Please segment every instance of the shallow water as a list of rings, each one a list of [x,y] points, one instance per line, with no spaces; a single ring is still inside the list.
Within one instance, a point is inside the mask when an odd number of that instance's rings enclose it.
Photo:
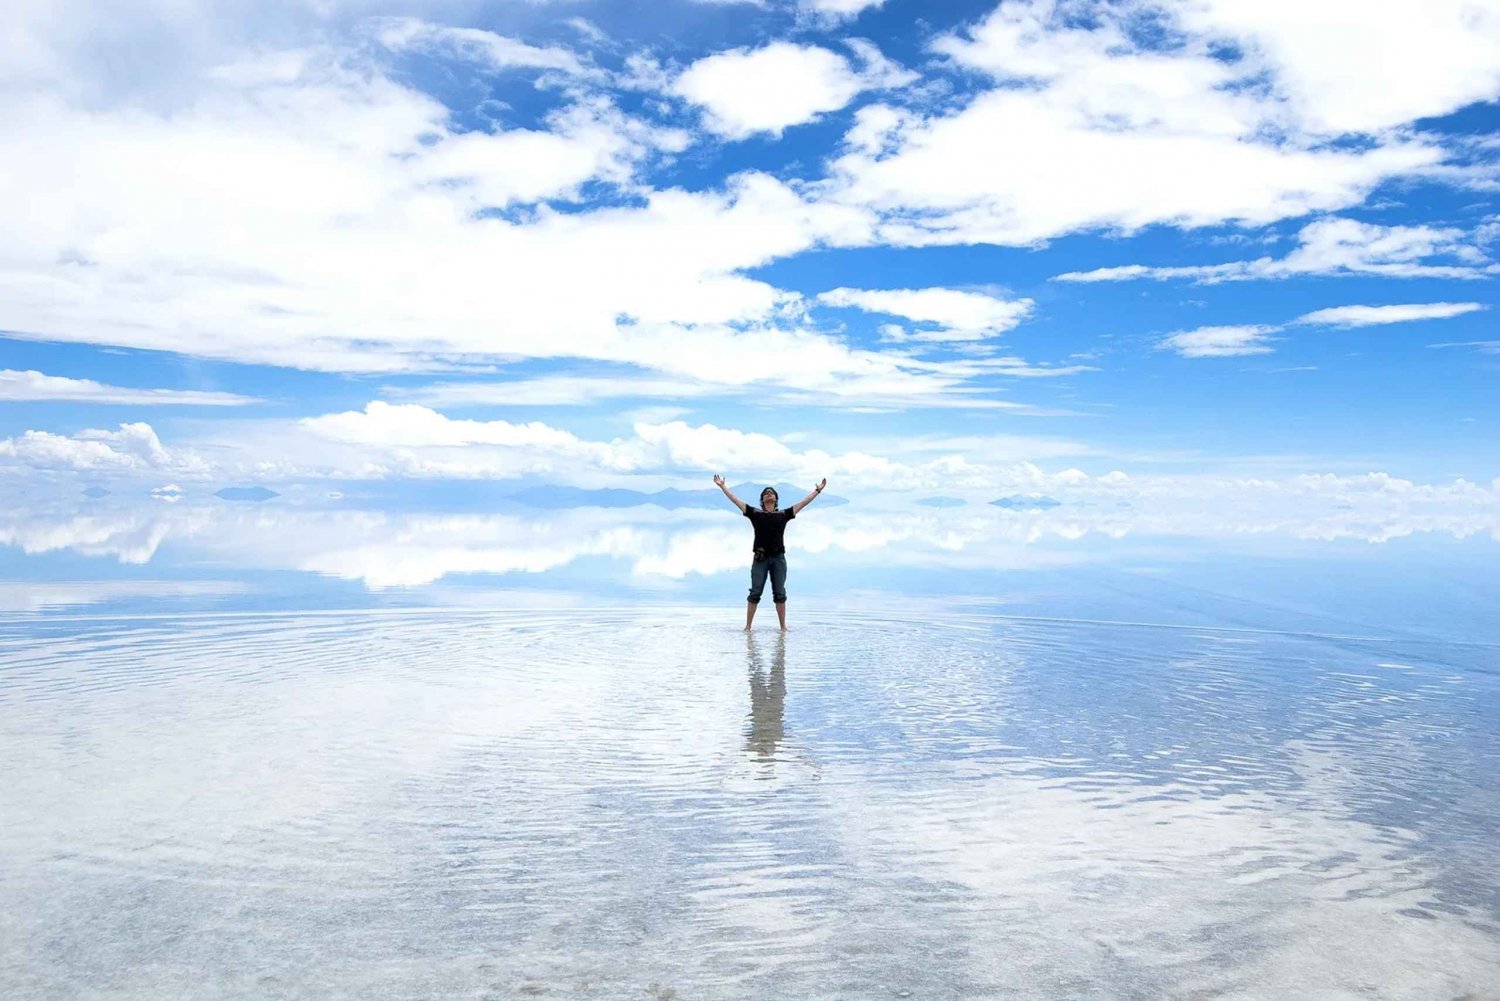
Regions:
[[[1222,624],[1089,622],[935,602],[862,613],[801,608],[784,638],[765,619],[749,638],[734,627],[735,606],[596,606],[587,610],[483,611],[396,609],[313,613],[14,618],[0,625],[0,711],[4,874],[0,884],[0,976],[7,998],[267,997],[1048,998],[1486,997],[1500,990],[1500,650],[1467,637],[1429,638],[1404,629],[1224,628]]]

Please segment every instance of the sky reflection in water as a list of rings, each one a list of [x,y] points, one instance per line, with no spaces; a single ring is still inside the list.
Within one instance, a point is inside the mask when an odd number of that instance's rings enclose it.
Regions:
[[[1340,631],[1397,628],[1445,639],[1500,639],[1491,610],[1499,594],[1490,569],[1500,548],[1500,511],[1312,510],[1185,508],[1165,500],[1153,507],[1063,505],[1036,511],[971,504],[955,508],[857,503],[807,511],[788,528],[791,603],[804,609],[876,602],[981,601],[1032,614]],[[467,510],[381,506],[347,500],[276,498],[260,504],[188,497],[174,504],[146,498],[25,497],[0,517],[0,610],[114,611],[209,608],[296,609],[400,604],[562,606],[614,601],[736,605],[748,586],[750,528],[731,508],[594,507],[536,508],[498,499]]]
[[[1173,523],[1141,511],[861,510],[858,504],[809,513],[792,526],[792,633],[739,633],[749,529],[729,510],[598,509],[413,512],[295,504],[133,504],[108,498],[9,510],[0,523],[9,582],[0,591],[0,764],[7,778],[0,978],[11,997],[137,997],[199,992],[314,997],[502,996],[915,997],[1463,996],[1492,988],[1500,965],[1500,751],[1493,528],[1406,533],[1403,526],[1268,525],[1222,512]]]

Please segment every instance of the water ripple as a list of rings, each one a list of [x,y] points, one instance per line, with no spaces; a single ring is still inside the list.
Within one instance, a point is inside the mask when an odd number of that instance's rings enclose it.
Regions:
[[[1458,997],[1494,989],[1500,964],[1500,748],[1493,650],[1366,638],[957,615],[903,621],[869,614],[806,619],[789,635],[739,633],[716,612],[617,608],[594,613],[458,611],[0,622],[0,766],[4,766],[0,970],[6,996],[609,997]]]

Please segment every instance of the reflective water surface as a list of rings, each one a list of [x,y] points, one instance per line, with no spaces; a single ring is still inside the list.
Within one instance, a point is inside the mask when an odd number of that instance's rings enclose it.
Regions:
[[[554,509],[457,493],[404,506],[322,495],[235,500],[38,492],[0,510],[0,996],[8,998],[882,998],[1492,998],[1500,989],[1500,511],[1411,500],[1241,508],[1176,503],[870,507],[865,498],[807,513],[788,530],[791,633],[779,635],[769,606],[743,634],[749,530],[729,507],[602,506],[594,496],[564,495]]]
[[[22,614],[0,624],[0,768],[4,768],[0,975],[7,997],[1267,998],[1271,997],[1476,998],[1500,986],[1500,677],[1495,646],[1461,636],[1228,626],[1227,604],[1203,616],[1222,623],[1090,622],[1052,598],[1046,617],[965,601],[799,607],[790,633],[738,631],[738,591],[712,606],[595,601],[569,609],[377,609],[274,613],[238,610],[111,616]]]

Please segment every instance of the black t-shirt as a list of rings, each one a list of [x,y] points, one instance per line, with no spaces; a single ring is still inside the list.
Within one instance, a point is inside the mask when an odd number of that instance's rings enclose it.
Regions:
[[[746,504],[743,515],[751,520],[754,527],[754,549],[763,551],[770,556],[785,553],[784,534],[786,523],[795,517],[795,511],[788,509],[766,512],[759,508]]]

